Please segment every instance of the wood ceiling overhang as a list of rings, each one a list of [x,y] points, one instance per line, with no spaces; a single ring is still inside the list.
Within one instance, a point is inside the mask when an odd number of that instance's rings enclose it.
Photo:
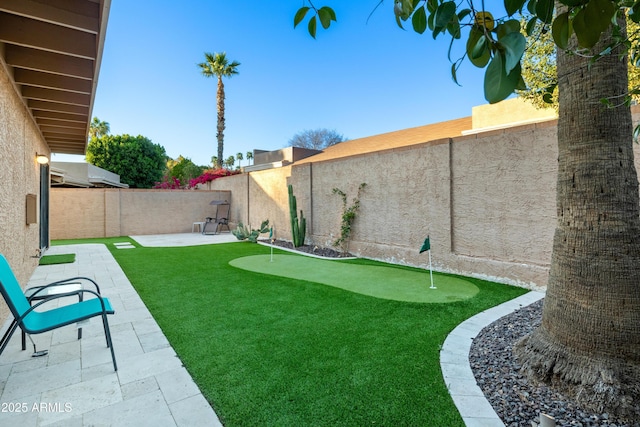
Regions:
[[[85,154],[89,127],[97,83],[111,0],[0,0],[0,61],[52,152],[68,154]]]

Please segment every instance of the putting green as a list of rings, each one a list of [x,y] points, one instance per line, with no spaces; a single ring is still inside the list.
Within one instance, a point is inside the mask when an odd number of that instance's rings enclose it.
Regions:
[[[473,297],[479,290],[475,285],[465,280],[435,273],[433,275],[435,289],[430,289],[429,271],[422,272],[390,267],[352,264],[333,260],[324,260],[310,257],[276,254],[271,262],[270,255],[257,255],[238,258],[228,262],[231,266],[250,271],[319,283],[378,298],[400,301],[426,303],[442,303],[458,301]]]

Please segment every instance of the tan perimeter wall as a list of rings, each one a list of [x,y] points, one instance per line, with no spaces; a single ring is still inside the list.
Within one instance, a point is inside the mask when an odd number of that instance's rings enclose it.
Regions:
[[[556,216],[555,197],[557,163],[556,122],[552,121],[428,142],[407,147],[312,163],[304,162],[284,167],[221,178],[210,183],[210,191],[110,190],[79,190],[53,189],[52,194],[51,236],[55,238],[106,236],[183,232],[190,231],[192,222],[206,216],[209,201],[227,194],[232,203],[231,218],[233,224],[240,222],[256,227],[267,218],[274,227],[276,238],[291,240],[287,185],[293,185],[298,204],[307,219],[307,243],[330,247],[339,236],[342,207],[341,198],[331,190],[338,188],[346,193],[350,205],[361,182],[367,184],[360,198],[361,206],[354,222],[349,250],[358,256],[427,268],[428,255],[418,253],[427,234],[431,239],[433,265],[436,270],[474,276],[531,288],[545,287],[547,281]],[[640,145],[635,145],[636,167],[640,161]]]
[[[41,221],[38,217],[36,223],[26,225],[26,194],[36,194],[38,205],[40,201],[39,189],[40,167],[35,160],[36,153],[49,155],[49,149],[42,139],[29,114],[17,95],[2,67],[0,67],[0,253],[6,258],[23,288],[38,263],[38,259],[34,257],[39,247],[39,228]],[[9,313],[4,301],[0,299],[0,322],[4,320]]]
[[[434,269],[458,273],[531,288],[543,287],[547,284],[556,214],[555,197],[557,162],[556,121],[549,121],[510,129],[435,141],[403,148],[314,163],[300,164],[212,181],[212,188],[231,190],[234,196],[236,217],[254,225],[268,218],[276,227],[276,237],[291,240],[286,184],[293,184],[298,203],[307,218],[307,244],[330,245],[339,236],[342,204],[339,196],[332,193],[334,187],[346,192],[350,205],[360,183],[368,184],[361,195],[361,206],[353,226],[350,251],[359,256],[426,268],[428,264],[428,254],[418,254],[426,235],[430,235]],[[640,163],[640,146],[635,144],[636,166]]]
[[[165,234],[190,232],[194,221],[204,221],[206,216],[215,216],[215,207],[208,205],[212,200],[228,200],[232,197],[230,191],[210,191],[204,190],[194,191],[91,188],[85,189],[51,188],[50,231],[51,239],[65,239],[107,237],[130,235]]]

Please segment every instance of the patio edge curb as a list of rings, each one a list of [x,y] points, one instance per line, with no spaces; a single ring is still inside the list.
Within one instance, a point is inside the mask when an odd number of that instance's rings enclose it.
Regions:
[[[477,384],[469,362],[469,353],[472,341],[484,327],[520,308],[527,306],[543,298],[544,292],[533,291],[477,314],[458,325],[446,338],[440,353],[440,365],[445,384],[466,426],[487,426],[504,427],[503,423],[485,397],[481,389]]]

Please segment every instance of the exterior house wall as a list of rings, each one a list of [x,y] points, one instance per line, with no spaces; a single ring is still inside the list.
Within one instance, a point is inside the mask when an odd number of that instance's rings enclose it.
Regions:
[[[17,95],[4,69],[0,66],[0,231],[0,253],[6,257],[20,283],[24,286],[38,263],[36,256],[39,245],[39,235],[40,217],[35,224],[26,225],[26,194],[36,194],[39,205],[40,198],[39,191],[40,167],[35,160],[36,153],[45,154],[50,157],[49,149],[42,139],[28,112]],[[4,301],[0,301],[0,319],[4,319],[9,313]]]

